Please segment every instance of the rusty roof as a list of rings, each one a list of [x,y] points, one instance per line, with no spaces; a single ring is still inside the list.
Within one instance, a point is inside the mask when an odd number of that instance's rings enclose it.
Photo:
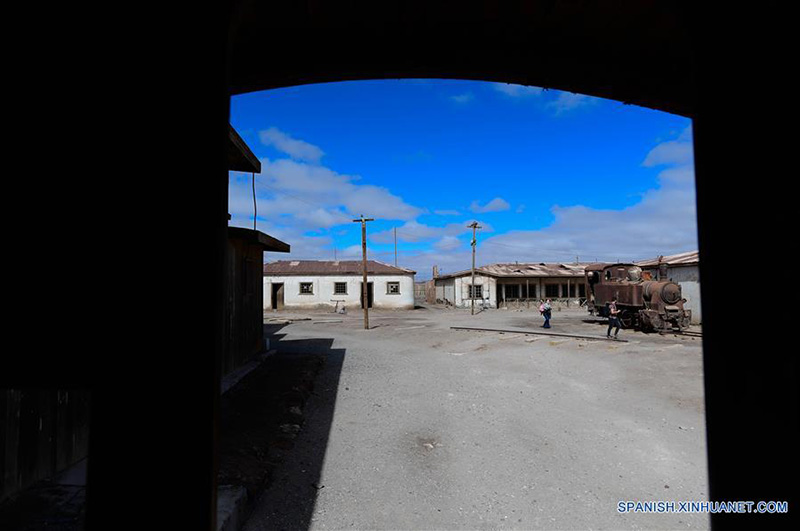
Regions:
[[[699,264],[699,251],[690,251],[673,255],[658,257],[652,259],[636,262],[636,265],[643,267],[654,267],[658,266],[660,257],[662,263],[666,263],[671,266],[686,266]]]
[[[499,263],[478,267],[475,270],[476,274],[501,278],[511,278],[518,277],[522,278],[531,277],[582,277],[587,263]],[[448,278],[471,275],[471,269],[457,272],[439,275],[437,278]]]
[[[341,260],[337,261],[303,260],[290,261],[285,259],[264,264],[263,272],[265,276],[295,276],[332,275],[363,275],[362,260]],[[394,266],[373,260],[367,260],[367,273],[371,275],[415,275],[415,271],[408,269]]]
[[[585,270],[588,271],[601,271],[609,267],[620,266],[636,266],[636,263],[628,262],[600,262],[598,263],[591,263],[586,265]]]

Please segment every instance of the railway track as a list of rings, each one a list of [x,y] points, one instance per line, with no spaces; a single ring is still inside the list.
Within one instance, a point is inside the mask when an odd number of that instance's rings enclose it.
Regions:
[[[692,331],[674,331],[672,332],[668,332],[665,334],[672,334],[680,336],[691,337],[702,338],[702,332]]]

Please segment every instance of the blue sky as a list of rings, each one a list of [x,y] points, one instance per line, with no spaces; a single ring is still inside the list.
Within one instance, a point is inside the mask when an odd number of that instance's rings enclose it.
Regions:
[[[362,214],[377,220],[368,224],[369,257],[394,264],[394,227],[398,232],[398,265],[417,270],[419,279],[428,278],[433,264],[445,272],[467,269],[471,263],[469,223],[476,219],[484,228],[478,234],[478,264],[517,260],[554,262],[636,260],[697,249],[691,121],[680,116],[566,92],[495,83],[451,80],[380,80],[307,85],[235,96],[231,102],[231,123],[262,162],[262,172],[256,176],[257,228],[292,245],[292,254],[267,254],[266,259],[360,259],[360,225],[349,221]],[[230,172],[230,207],[233,226],[253,227],[252,175]]]

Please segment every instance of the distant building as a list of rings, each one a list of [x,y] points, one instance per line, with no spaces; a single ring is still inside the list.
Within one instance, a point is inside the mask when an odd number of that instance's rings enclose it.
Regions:
[[[658,274],[660,265],[665,265],[667,278],[681,285],[682,297],[688,300],[684,307],[692,311],[692,324],[698,324],[702,323],[701,310],[699,261],[699,251],[692,251],[683,253],[636,262],[637,266],[641,267],[643,271],[650,271],[653,278],[658,278]]]
[[[302,261],[279,261],[265,264],[263,268],[264,310],[341,308],[343,304],[349,309],[362,309],[363,278],[362,261],[320,261],[306,260]],[[414,271],[393,266],[372,260],[367,260],[367,271],[368,307],[381,309],[413,309],[415,292]]]
[[[457,307],[469,307],[474,296],[476,305],[481,304],[487,307],[499,308],[525,304],[542,299],[578,301],[586,297],[584,274],[585,263],[501,263],[475,268],[475,285],[473,290],[471,284],[471,269],[448,274],[441,274],[434,277],[435,296],[438,301],[449,303]]]

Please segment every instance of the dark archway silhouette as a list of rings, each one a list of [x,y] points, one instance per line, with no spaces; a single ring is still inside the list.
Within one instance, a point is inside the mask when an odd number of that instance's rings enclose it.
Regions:
[[[158,248],[161,263],[186,259],[174,248],[189,249],[198,273],[169,300],[153,302],[176,287],[175,278],[152,272],[138,283],[147,317],[139,317],[137,330],[118,324],[114,338],[145,334],[146,338],[124,348],[122,362],[112,347],[105,354],[118,364],[93,380],[93,400],[87,521],[95,529],[113,529],[122,517],[142,511],[175,521],[178,528],[205,529],[214,517],[214,435],[221,345],[220,314],[225,294],[223,271],[227,217],[227,172],[225,156],[230,95],[251,91],[325,81],[422,77],[470,79],[535,85],[603,97],[683,115],[693,119],[701,272],[711,500],[787,500],[795,506],[797,427],[797,364],[788,336],[792,309],[786,304],[775,314],[760,306],[754,319],[738,288],[769,259],[785,259],[793,241],[792,195],[787,188],[795,153],[782,127],[793,107],[784,92],[791,68],[788,18],[775,4],[719,7],[703,3],[626,1],[613,3],[548,0],[489,1],[275,2],[228,1],[212,22],[213,31],[196,28],[190,13],[180,26],[186,30],[168,52],[160,48],[151,55],[164,63],[164,71],[141,70],[159,104],[146,117],[155,147],[140,156],[136,168],[159,178],[159,186],[140,188],[135,229],[143,239],[128,243],[127,254],[141,254],[138,270],[152,265],[152,242],[164,237],[162,210],[140,211],[156,191],[160,196],[159,207],[177,206],[180,220],[194,219],[191,231],[173,231]],[[71,374],[106,365],[77,352]],[[179,113],[174,112],[199,86],[207,90]],[[187,205],[187,181],[167,183],[190,174],[194,204]],[[106,380],[124,372],[131,386],[114,386]],[[712,523],[721,528],[739,515],[714,515]],[[750,515],[757,526],[788,520]],[[169,271],[187,274],[185,264]],[[791,262],[776,275],[793,271]]]

